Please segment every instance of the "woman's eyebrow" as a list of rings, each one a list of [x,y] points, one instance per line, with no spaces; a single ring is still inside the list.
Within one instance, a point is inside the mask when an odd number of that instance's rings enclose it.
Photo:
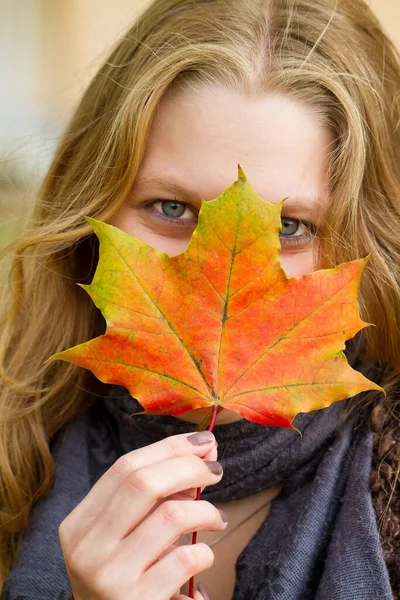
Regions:
[[[289,197],[284,200],[283,208],[283,212],[309,213],[312,214],[319,212],[322,210],[325,203],[323,200],[316,195],[311,195],[308,197]]]
[[[202,200],[202,199],[197,192],[189,187],[167,178],[162,176],[144,176],[136,178],[134,186],[139,186],[142,188],[148,188],[154,186],[162,187],[166,191],[184,198],[190,198]]]

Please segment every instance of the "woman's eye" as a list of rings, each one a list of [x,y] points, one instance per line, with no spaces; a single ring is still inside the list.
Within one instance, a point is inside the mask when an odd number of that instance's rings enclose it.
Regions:
[[[197,224],[197,215],[195,210],[186,203],[175,200],[157,200],[147,203],[146,208],[148,213],[153,217],[163,222],[167,225],[169,224],[174,225],[188,225],[192,226]]]
[[[163,214],[171,218],[177,218],[182,216],[185,212],[187,207],[184,203],[175,201],[163,201],[159,203],[161,210]]]
[[[311,243],[316,234],[316,229],[313,224],[297,219],[286,217],[282,217],[282,225],[280,235],[282,245],[299,244],[303,244],[303,245]]]
[[[299,220],[295,219],[286,218],[282,218],[282,224],[281,233],[280,231],[281,236],[291,236],[297,233],[301,223]]]

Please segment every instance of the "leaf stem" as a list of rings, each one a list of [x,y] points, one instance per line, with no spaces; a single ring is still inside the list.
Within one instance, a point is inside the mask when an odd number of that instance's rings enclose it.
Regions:
[[[210,424],[208,428],[208,431],[212,432],[214,427],[219,407],[218,405],[214,405],[213,407],[211,419]],[[194,576],[189,579],[189,598],[194,598]],[[192,532],[192,545],[197,543],[197,532]],[[201,488],[197,488],[195,500],[200,500]]]

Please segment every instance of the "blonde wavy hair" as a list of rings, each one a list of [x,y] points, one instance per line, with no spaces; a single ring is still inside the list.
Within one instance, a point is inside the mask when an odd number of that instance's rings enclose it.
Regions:
[[[119,42],[86,91],[61,142],[40,191],[26,235],[9,249],[13,259],[1,323],[0,364],[0,589],[15,559],[21,534],[27,526],[32,504],[50,491],[54,480],[51,440],[61,427],[96,399],[97,385],[89,374],[65,362],[45,362],[50,355],[93,337],[100,332],[103,324],[92,302],[75,283],[91,281],[96,261],[97,245],[83,215],[107,221],[124,201],[132,187],[143,156],[152,120],[161,99],[169,87],[216,83],[260,94],[276,89],[312,106],[335,133],[336,145],[331,157],[331,206],[320,242],[319,265],[329,266],[373,253],[361,286],[360,301],[363,318],[377,326],[366,329],[361,348],[365,359],[399,366],[400,330],[400,60],[367,5],[357,0],[156,0]]]

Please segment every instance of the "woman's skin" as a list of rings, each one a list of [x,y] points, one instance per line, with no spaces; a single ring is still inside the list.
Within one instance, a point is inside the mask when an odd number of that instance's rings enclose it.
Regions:
[[[194,92],[170,92],[163,98],[152,126],[145,156],[129,199],[115,214],[112,224],[173,256],[185,250],[195,227],[201,201],[217,198],[237,177],[237,164],[241,165],[255,191],[263,198],[274,203],[287,197],[283,211],[281,263],[288,277],[314,271],[313,239],[328,196],[328,160],[333,141],[330,132],[309,108],[288,97],[277,95],[250,98],[240,91],[234,92],[222,87],[204,88]],[[188,441],[189,435],[175,436],[124,455],[100,479],[85,498],[61,524],[60,538],[75,600],[134,600],[167,600],[179,598],[179,590],[189,578],[211,568],[214,558],[213,552],[205,543],[175,547],[175,543],[183,535],[192,531],[224,531],[227,525],[217,508],[205,501],[193,502],[196,488],[213,485],[222,479],[222,466],[216,462],[217,454],[214,436],[208,432],[201,432],[208,440],[198,444]],[[206,413],[202,409],[181,414],[183,420],[200,423]],[[240,418],[236,413],[222,409],[216,423],[231,422]],[[226,597],[216,583],[210,593],[213,600]],[[230,559],[232,563],[242,549],[238,544]],[[230,546],[236,545],[232,534]],[[196,600],[202,596],[196,591]]]

